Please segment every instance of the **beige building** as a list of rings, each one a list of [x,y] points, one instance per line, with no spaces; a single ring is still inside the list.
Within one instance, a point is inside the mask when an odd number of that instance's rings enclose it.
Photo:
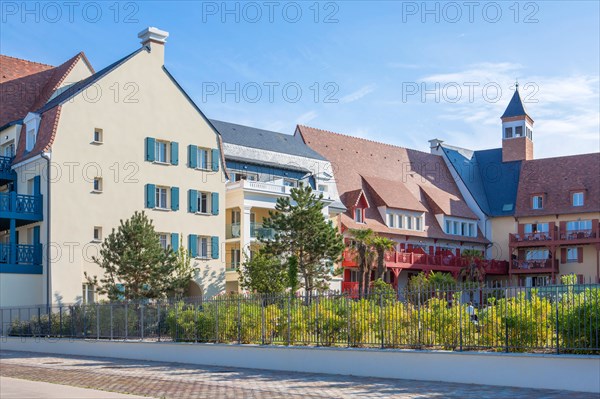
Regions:
[[[2,56],[2,96],[10,100],[3,104],[0,116],[0,246],[0,306],[7,306],[96,300],[93,288],[85,285],[84,272],[99,276],[101,271],[91,258],[98,254],[99,244],[121,220],[129,217],[136,211],[144,210],[153,221],[163,245],[177,248],[181,242],[190,250],[197,273],[189,295],[214,295],[224,290],[225,270],[223,251],[225,239],[225,172],[219,134],[164,66],[167,33],[153,27],[140,32],[141,46],[130,54],[96,73],[82,52],[58,67]]]
[[[278,198],[289,195],[292,188],[302,184],[311,186],[316,193],[323,195],[324,214],[334,219],[345,209],[339,199],[331,163],[307,146],[299,135],[291,135],[219,121],[210,120],[222,137],[224,154],[230,180],[227,185],[226,204],[226,237],[225,251],[226,273],[226,292],[240,292],[238,269],[243,263],[258,247],[260,238],[268,238],[274,236],[274,231],[263,227],[263,220],[269,216],[269,212],[274,210]],[[334,290],[340,290],[342,277],[333,276],[329,287]]]

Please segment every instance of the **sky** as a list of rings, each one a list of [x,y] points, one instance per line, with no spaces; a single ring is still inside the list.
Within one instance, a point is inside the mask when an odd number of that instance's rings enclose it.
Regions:
[[[534,135],[535,158],[594,152],[600,149],[600,1],[479,2],[363,1],[318,2],[309,0],[293,2],[151,1],[138,2],[92,1],[39,2],[1,1],[0,53],[55,66],[83,50],[97,71],[139,47],[138,32],[151,25],[168,32],[165,65],[208,117],[292,134],[297,123],[428,152],[428,139],[439,138],[447,143],[472,149],[496,148],[501,145],[501,115],[510,100],[517,80],[529,115],[535,120]]]

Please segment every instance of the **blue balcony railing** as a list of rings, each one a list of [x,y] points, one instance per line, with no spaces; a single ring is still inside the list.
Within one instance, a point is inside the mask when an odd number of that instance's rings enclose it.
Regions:
[[[42,244],[37,244],[30,245],[22,244],[14,245],[8,244],[0,244],[0,273],[7,273],[42,274]]]
[[[9,193],[0,193],[0,217],[5,218],[15,218],[20,219],[22,218],[33,221],[37,221],[42,220],[42,196],[16,194],[14,191]]]
[[[11,168],[13,157],[0,156],[0,183],[4,183],[7,181],[13,180],[16,178],[16,174],[14,172]]]

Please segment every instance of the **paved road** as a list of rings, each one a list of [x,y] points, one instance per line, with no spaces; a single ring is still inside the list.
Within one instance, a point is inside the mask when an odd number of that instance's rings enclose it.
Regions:
[[[141,396],[136,396],[97,390],[61,385],[44,382],[32,381],[4,377],[0,377],[0,398],[3,399],[147,399],[147,397]]]
[[[356,377],[229,368],[219,367],[87,357],[50,355],[11,351],[0,351],[0,376],[46,382],[161,398],[236,399],[338,399],[355,398],[366,399],[395,398],[402,399],[425,398],[458,398],[462,399],[501,398],[513,399],[538,398],[565,398],[574,399],[599,397],[593,395],[551,390],[521,389],[474,385]]]

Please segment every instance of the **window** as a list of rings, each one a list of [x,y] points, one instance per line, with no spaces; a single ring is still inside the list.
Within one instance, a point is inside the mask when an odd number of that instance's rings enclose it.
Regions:
[[[4,147],[4,156],[9,157],[13,157],[15,154],[15,147],[14,143],[11,143]]]
[[[532,209],[543,209],[543,196],[541,195],[534,195],[532,198]]]
[[[584,193],[582,192],[577,192],[572,194],[572,202],[573,206],[577,207],[578,206],[583,206],[584,204]]]
[[[460,234],[460,222],[454,221],[453,224],[453,234],[458,235]]]
[[[209,258],[209,245],[210,237],[203,236],[199,236],[201,237],[198,237],[198,257],[203,258]]]
[[[402,219],[404,219],[403,215],[398,215],[397,219],[398,223],[398,228],[402,229],[404,225],[404,220]]]
[[[95,177],[93,181],[93,192],[100,193],[98,192],[102,192],[103,188],[102,182],[102,178],[98,177]]]
[[[203,169],[209,169],[209,153],[207,149],[202,148],[198,148],[197,150],[198,168]]]
[[[452,222],[448,220],[445,221],[445,226],[446,234],[453,234],[452,227]]]
[[[28,151],[32,151],[36,141],[36,133],[35,129],[30,129],[27,131],[26,138],[26,150]]]
[[[164,209],[168,209],[168,189],[165,187],[156,187],[155,192],[155,206],[158,208]]]
[[[527,250],[525,256],[526,256],[526,260],[545,260],[549,258],[549,251],[546,249],[530,249],[532,250]]]
[[[288,179],[284,179],[283,181],[283,185],[287,187],[295,187],[297,186],[297,182],[296,180]]]
[[[420,217],[416,217],[415,220],[415,230],[420,231],[422,229],[421,226],[421,219]]]
[[[361,208],[355,208],[354,215],[354,220],[359,223],[363,223],[363,209]]]
[[[523,135],[523,127],[521,126],[516,126],[515,129],[515,137],[522,137]]]
[[[462,236],[466,236],[468,233],[468,229],[467,224],[466,222],[462,222],[461,225],[461,234]]]
[[[230,268],[236,268],[240,265],[241,261],[241,250],[238,248],[236,248],[231,250],[231,261]]]
[[[155,141],[155,162],[164,163],[168,163],[168,143],[163,141],[157,141],[159,140]]]
[[[209,193],[202,192],[198,192],[198,201],[197,208],[199,213],[209,213],[210,206],[209,201],[210,201],[210,197]]]
[[[254,173],[249,173],[249,172],[233,170],[229,172],[231,180],[235,182],[243,180],[255,181],[258,179],[258,175]]]
[[[468,236],[472,237],[476,237],[476,233],[475,224],[471,223],[470,223],[468,227]]]
[[[324,192],[328,192],[328,186],[323,184],[319,184],[318,187],[318,191]]]
[[[96,296],[95,287],[92,285],[86,284],[82,284],[82,302],[86,304],[95,303],[96,301]]]
[[[549,230],[549,224],[547,223],[533,223],[529,224],[525,224],[524,228],[524,232],[527,234],[543,233],[547,233]]]
[[[395,215],[393,214],[387,214],[388,224],[388,225],[390,228],[394,228]]]
[[[98,242],[102,240],[102,227],[96,226],[95,226],[93,230],[93,241]]]
[[[166,250],[168,249],[170,245],[169,242],[169,234],[165,233],[159,233],[159,239],[161,247]]]
[[[512,138],[512,127],[506,127],[505,130],[505,138]]]
[[[572,248],[567,248],[567,252],[566,261],[569,262],[577,262],[578,260],[578,248],[576,247],[570,247]]]
[[[406,229],[411,230],[412,230],[413,226],[413,218],[409,216],[407,216],[406,219]]]
[[[94,130],[93,139],[93,143],[97,144],[101,144],[103,141],[103,130],[98,128],[97,128],[95,129]]]
[[[567,230],[570,231],[576,231],[591,230],[592,228],[592,224],[591,220],[581,220],[577,221],[573,221],[567,222]]]

